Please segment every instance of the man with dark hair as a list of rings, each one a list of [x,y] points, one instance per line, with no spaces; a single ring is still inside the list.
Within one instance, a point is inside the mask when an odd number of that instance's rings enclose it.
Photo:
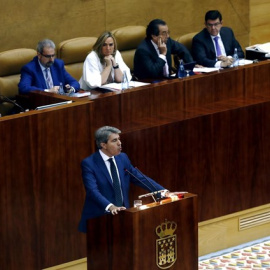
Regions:
[[[195,60],[198,64],[208,67],[228,67],[232,65],[234,60],[232,57],[234,53],[235,48],[237,49],[238,57],[240,58],[244,58],[244,53],[240,45],[236,39],[233,32],[231,28],[226,27],[222,27],[222,17],[221,13],[217,10],[209,10],[205,15],[205,28],[200,32],[194,36],[192,43],[192,53]]]
[[[172,72],[172,65],[171,54],[176,55],[185,62],[188,63],[193,61],[193,59],[187,48],[183,45],[175,41],[170,38],[170,32],[167,25],[165,21],[158,19],[156,19],[151,21],[147,27],[146,32],[146,37],[141,43],[138,47],[135,53],[134,60],[134,75],[139,79],[145,79],[160,78],[169,77]]]
[[[22,67],[21,72],[21,77],[20,81],[18,85],[20,94],[24,94],[30,92],[28,91],[37,90],[44,91],[54,93],[58,93],[61,84],[66,92],[74,92],[79,90],[80,86],[78,82],[65,70],[64,63],[61,59],[56,59],[55,45],[53,41],[48,39],[44,39],[38,43],[37,48],[37,55],[29,63]]]
[[[97,217],[106,214],[116,214],[120,211],[129,207],[129,187],[131,182],[151,192],[161,191],[161,196],[169,195],[169,192],[153,180],[145,176],[132,166],[130,161],[125,153],[121,153],[122,148],[121,146],[120,135],[121,131],[115,127],[105,126],[98,129],[95,134],[96,143],[99,150],[81,162],[83,180],[86,192],[86,196],[79,226],[79,231],[83,232],[87,232],[87,219]]]

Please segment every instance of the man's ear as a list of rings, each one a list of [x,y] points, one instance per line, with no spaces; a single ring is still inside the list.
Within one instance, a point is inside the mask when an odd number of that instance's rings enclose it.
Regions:
[[[100,143],[100,146],[103,148],[101,149],[106,149],[107,145],[106,143]]]

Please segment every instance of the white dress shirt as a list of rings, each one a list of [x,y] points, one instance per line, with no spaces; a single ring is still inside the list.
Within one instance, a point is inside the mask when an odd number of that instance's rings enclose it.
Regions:
[[[103,72],[104,68],[104,67],[101,63],[99,58],[96,52],[92,51],[86,58],[83,67],[83,74],[79,81],[81,89],[87,90],[94,89],[94,88],[101,87],[102,83],[101,73]],[[119,51],[116,51],[115,57],[115,61],[119,66],[122,72],[126,71],[129,82],[131,79],[131,75],[130,70],[126,64],[125,64],[121,55]],[[111,75],[111,76],[114,81],[114,70],[112,66]]]
[[[221,52],[222,55],[225,56],[226,56],[226,53],[224,45],[220,36],[220,34],[216,35],[219,37],[218,42]],[[221,66],[221,61],[217,61],[215,64],[216,69],[217,68],[220,68]],[[212,41],[214,45],[215,51],[216,53],[216,47],[214,38],[217,36],[212,36],[211,34]]]
[[[163,69],[163,74],[165,77],[169,77],[169,67],[167,62],[166,55],[160,54],[158,47],[158,45],[151,40],[152,43],[157,52],[158,56],[166,62]]]
[[[112,158],[113,161],[115,165],[119,181],[120,181],[120,185],[121,187],[121,182],[118,169],[117,165],[115,161],[115,158],[113,157],[110,157],[105,154],[100,150],[99,151],[99,152],[101,156],[104,161],[110,175],[111,176],[111,180],[113,181],[111,173],[110,164],[109,159]],[[108,212],[110,207],[114,204],[111,203],[110,204],[106,206],[105,210]],[[122,193],[122,198],[123,198],[123,194]],[[120,191],[122,192],[122,190]]]

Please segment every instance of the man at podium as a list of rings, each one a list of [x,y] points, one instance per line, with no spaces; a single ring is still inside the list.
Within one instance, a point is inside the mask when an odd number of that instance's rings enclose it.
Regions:
[[[131,182],[151,192],[155,192],[160,191],[159,196],[164,196],[168,191],[163,187],[148,177],[144,175],[138,170],[133,167],[128,157],[125,153],[121,153],[122,149],[121,145],[120,136],[121,131],[115,127],[105,126],[98,129],[95,133],[95,138],[98,149],[98,151],[83,160],[81,164],[83,181],[86,192],[86,196],[79,225],[79,231],[87,233],[87,219],[94,218],[106,214],[116,214],[120,211],[129,208],[129,188]]]

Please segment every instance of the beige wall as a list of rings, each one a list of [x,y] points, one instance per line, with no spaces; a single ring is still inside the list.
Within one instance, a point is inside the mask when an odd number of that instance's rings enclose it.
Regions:
[[[171,31],[173,37],[187,33],[200,31],[203,26],[205,12],[210,9],[219,9],[223,15],[223,19],[224,25],[232,27],[237,38],[244,48],[249,44],[249,0],[237,0],[233,1],[219,0],[211,1],[185,0],[172,1],[156,0],[52,0],[43,1],[23,0],[11,0],[7,1],[1,0],[0,31],[0,52],[5,50],[24,47],[35,48],[37,41],[46,37],[54,40],[56,44],[66,39],[83,36],[98,36],[103,30],[110,30],[127,25],[142,25],[146,26],[149,21],[155,18],[162,18],[167,22]],[[260,0],[259,2],[268,2]],[[252,3],[257,1],[251,0]],[[269,3],[267,7],[269,10]]]
[[[270,15],[269,17],[270,9],[270,0],[250,0],[250,45],[258,44],[263,43],[270,42]]]

